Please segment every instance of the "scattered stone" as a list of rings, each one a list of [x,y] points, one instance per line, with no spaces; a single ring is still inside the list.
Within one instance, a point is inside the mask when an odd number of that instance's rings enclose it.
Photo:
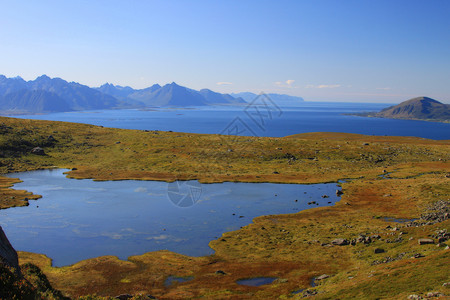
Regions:
[[[442,286],[446,287],[450,287],[450,282],[446,282],[445,284],[444,282]]]
[[[315,280],[322,280],[326,279],[330,277],[330,275],[324,274],[323,275],[316,277]]]
[[[341,246],[348,245],[349,243],[349,241],[345,239],[339,238],[332,241],[333,246],[334,245],[338,245]]]
[[[419,295],[413,294],[411,295],[409,295],[407,299],[414,300],[424,299]]]
[[[405,252],[399,254],[395,257],[388,256],[381,260],[376,260],[371,263],[372,265],[376,265],[385,263],[389,263],[394,261],[402,259],[406,254]]]
[[[36,147],[32,149],[31,152],[32,154],[41,155],[45,155],[45,153],[44,149],[43,149],[40,147]]]
[[[384,249],[380,248],[375,248],[374,251],[375,254],[383,253],[386,251]]]
[[[411,258],[421,258],[425,256],[420,253],[418,253],[414,254]]]
[[[49,136],[48,136],[47,140],[50,142],[56,142],[57,140],[51,135]]]
[[[118,141],[116,142],[114,143],[116,144],[120,144],[122,142]]]
[[[329,198],[329,196],[327,195],[323,195],[320,197],[325,198]]]
[[[317,295],[317,291],[315,290],[305,290],[302,295],[304,296],[302,297],[310,297],[316,295]]]
[[[366,146],[370,145],[368,144],[370,143],[364,143],[361,145]]]
[[[374,235],[372,235],[371,238],[374,239],[379,239],[382,237],[380,235],[376,234]]]
[[[359,238],[355,239],[357,240],[355,241],[359,243],[364,242],[365,236],[361,235],[357,237]]]
[[[427,298],[435,297],[439,297],[443,295],[442,294],[438,292],[428,292],[426,295]]]
[[[340,196],[344,193],[340,190],[336,190],[336,195],[338,196]]]
[[[279,174],[279,172],[275,171],[274,170],[273,174]]]
[[[418,244],[421,245],[430,244],[434,244],[434,240],[433,239],[423,238],[422,239],[418,239]]]
[[[442,222],[450,218],[450,201],[439,200],[427,208],[427,213],[421,214],[420,220],[415,220],[406,225],[409,227],[415,227],[427,225],[432,225],[437,223]]]

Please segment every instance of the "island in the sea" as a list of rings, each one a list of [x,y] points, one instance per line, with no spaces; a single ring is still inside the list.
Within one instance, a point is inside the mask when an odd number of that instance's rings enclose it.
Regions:
[[[450,122],[450,105],[442,103],[434,99],[427,97],[416,97],[403,102],[397,105],[388,107],[378,112],[372,112],[353,114],[356,115],[368,117],[391,118],[398,119],[421,120],[443,122]]]

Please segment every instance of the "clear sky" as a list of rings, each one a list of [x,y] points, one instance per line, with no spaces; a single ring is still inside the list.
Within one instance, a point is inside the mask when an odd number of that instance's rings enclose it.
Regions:
[[[207,88],[220,92],[239,92],[243,91],[284,93],[303,97],[308,101],[398,102],[417,96],[428,96],[450,104],[450,1],[446,0],[330,0],[225,1],[147,0],[96,0],[50,1],[0,0],[0,73],[8,77],[20,76],[29,81],[43,74],[96,87],[106,82],[138,88],[173,82],[195,89]]]

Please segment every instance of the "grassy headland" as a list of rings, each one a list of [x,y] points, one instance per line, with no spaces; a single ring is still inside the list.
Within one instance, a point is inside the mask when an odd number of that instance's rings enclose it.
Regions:
[[[216,254],[206,257],[189,257],[166,251],[160,251],[132,257],[125,261],[109,256],[87,260],[67,267],[55,268],[51,266],[51,260],[43,255],[20,252],[21,263],[32,262],[40,267],[54,287],[71,297],[93,294],[104,296],[150,294],[160,299],[178,299],[189,298],[252,299],[294,298],[317,292],[317,299],[387,298],[392,299],[406,298],[410,294],[433,292],[450,293],[450,288],[442,284],[450,280],[448,240],[436,245],[444,230],[450,231],[448,215],[450,192],[450,142],[407,137],[386,137],[336,133],[312,133],[279,138],[244,137],[114,129],[81,124],[0,118],[0,173],[5,173],[55,167],[70,168],[69,177],[102,180],[140,179],[166,181],[193,179],[208,182],[226,181],[304,183],[334,182],[346,178],[354,179],[343,184],[342,200],[333,207],[314,208],[294,214],[260,217],[240,230],[227,233],[210,243]],[[9,189],[14,180],[0,176],[1,191],[0,208],[27,205],[25,198],[32,199],[39,196]],[[279,278],[275,283],[258,287],[249,287],[236,284],[237,279],[270,275]],[[172,276],[193,276],[193,280],[168,286],[164,285],[165,278]],[[397,223],[384,218],[421,218],[415,223]],[[336,246],[331,242],[339,237],[356,245]],[[311,288],[311,280],[323,274],[331,277],[316,282],[319,286]],[[418,239],[432,237],[435,244],[419,245]],[[34,147],[41,147],[46,155],[31,154]],[[439,219],[426,219],[434,213]],[[295,294],[300,288],[309,290]],[[390,173],[384,179],[378,175]]]

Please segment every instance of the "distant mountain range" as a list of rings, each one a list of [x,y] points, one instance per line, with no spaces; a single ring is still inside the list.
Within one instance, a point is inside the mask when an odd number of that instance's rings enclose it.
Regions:
[[[173,83],[162,86],[156,84],[148,88],[136,90],[129,87],[116,86],[108,83],[96,89],[101,92],[112,96],[124,102],[135,105],[148,107],[155,106],[200,106],[218,104],[232,104],[247,103],[241,98],[237,97],[233,97],[228,94],[222,94],[214,92],[208,89],[203,89],[198,91],[181,86],[173,82]]]
[[[221,94],[208,89],[203,89],[199,91],[178,85],[174,82],[163,86],[156,84],[144,89],[134,89],[128,86],[124,87],[107,83],[97,88],[93,88],[74,82],[68,82],[60,78],[53,78],[43,75],[31,81],[26,81],[20,77],[10,78],[0,75],[0,112],[8,114],[45,113],[104,109],[127,108],[164,107],[181,107],[215,105],[229,105],[244,104],[253,100],[259,95],[247,92],[235,94]],[[293,106],[304,101],[301,97],[277,94],[267,94],[278,106]]]
[[[302,97],[292,96],[284,94],[280,94],[268,93],[267,96],[279,106],[295,106],[305,101]],[[232,93],[231,96],[235,97],[239,97],[243,99],[247,102],[251,103],[254,99],[258,97],[258,95],[250,92],[243,92],[239,93]]]
[[[450,104],[444,104],[436,100],[426,97],[418,97],[403,102],[397,105],[389,107],[384,109],[379,112],[371,113],[357,114],[359,115],[375,117],[402,119],[425,120],[433,121],[450,122]]]
[[[74,82],[68,82],[59,78],[52,79],[45,75],[40,76],[33,81],[26,81],[19,77],[14,78],[10,78],[0,75],[0,110],[18,113],[36,113],[66,111],[81,110],[104,109],[120,106],[119,101],[113,97],[91,88]]]
[[[19,77],[10,78],[0,75],[0,110],[5,114],[40,113],[92,110],[97,109],[130,108],[159,107],[175,106],[179,107],[212,105],[217,104],[237,104],[246,103],[243,99],[226,94],[217,93],[207,89],[197,91],[173,83],[162,86],[157,84],[144,89],[134,89],[130,87],[123,87],[110,84],[105,84],[98,88],[93,88],[73,82],[68,82],[59,78],[53,78],[43,75],[32,81],[26,81]]]

